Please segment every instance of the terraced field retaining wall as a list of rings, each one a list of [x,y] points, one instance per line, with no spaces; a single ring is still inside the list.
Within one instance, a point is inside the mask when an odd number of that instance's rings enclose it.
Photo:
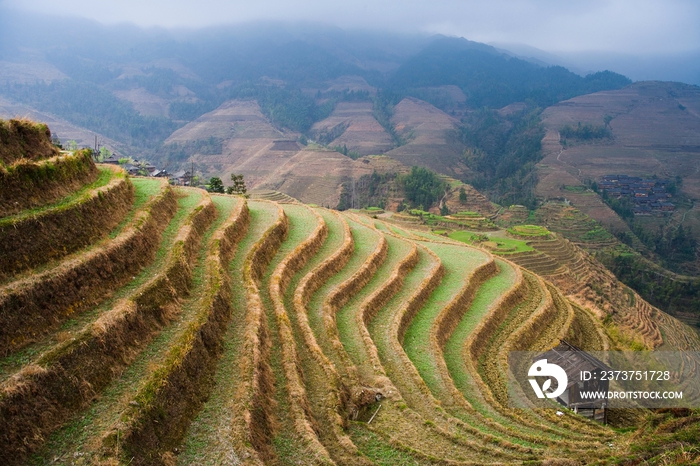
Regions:
[[[288,396],[295,429],[297,433],[308,445],[307,449],[313,452],[319,463],[332,464],[329,454],[319,440],[317,434],[319,428],[313,417],[300,372],[301,365],[296,348],[296,344],[292,327],[284,302],[284,295],[294,274],[300,270],[313,256],[320,249],[328,234],[328,228],[324,220],[317,212],[313,211],[317,222],[317,226],[308,238],[294,248],[277,267],[270,278],[270,296],[273,303],[282,349],[282,365],[287,385],[286,389]]]
[[[29,343],[44,332],[69,317],[87,308],[109,293],[122,286],[139,270],[154,259],[162,232],[176,212],[177,204],[173,190],[167,186],[163,192],[138,213],[128,229],[108,244],[46,272],[9,285],[0,291],[0,356],[13,351]]]
[[[234,435],[238,446],[252,445],[260,460],[265,462],[273,457],[269,446],[273,437],[272,413],[274,406],[274,377],[269,362],[270,348],[271,342],[264,309],[259,290],[260,283],[267,267],[287,235],[290,222],[280,207],[279,217],[276,223],[266,231],[250,252],[245,262],[243,272],[248,308],[243,352],[246,356],[242,359],[239,407],[236,411],[245,426],[237,425],[238,430]]]
[[[439,285],[445,273],[445,269],[440,260],[435,253],[426,248],[425,251],[432,256],[435,263],[439,264],[435,270],[421,282],[418,288],[419,292],[413,295],[399,315],[399,321],[396,327],[396,335],[398,341],[402,347],[405,334],[411,322],[423,305],[429,298],[432,293]]]
[[[46,125],[22,119],[12,119],[10,120],[0,120],[0,163],[9,164],[21,159],[38,160],[52,157],[59,154],[59,149],[51,143],[51,132]]]
[[[0,166],[0,217],[14,214],[26,209],[54,202],[96,179],[98,174],[98,170],[92,160],[92,153],[87,150],[82,150],[69,155],[64,155],[41,161],[21,160],[7,167]]]
[[[65,208],[50,209],[35,216],[26,217],[16,222],[10,221],[0,222],[0,256],[3,260],[0,264],[0,277],[42,264],[50,260],[62,257],[90,244],[110,231],[123,219],[130,209],[134,200],[134,187],[126,177],[115,177],[109,184],[92,192],[89,196]]]
[[[325,330],[346,372],[343,390],[343,404],[338,406],[339,414],[344,412],[354,417],[367,403],[368,398],[374,401],[374,392],[368,397],[369,392],[361,386],[356,368],[351,361],[341,341],[336,320],[336,315],[339,309],[343,306],[370,281],[377,270],[385,260],[388,253],[388,243],[383,235],[380,235],[380,241],[361,267],[349,278],[334,288],[324,301],[323,306],[323,316]]]
[[[474,270],[467,279],[467,283],[460,291],[457,297],[453,300],[441,311],[436,320],[435,330],[431,336],[437,344],[439,348],[444,348],[445,344],[454,331],[464,315],[468,310],[470,304],[473,300],[476,293],[483,283],[491,277],[498,273],[498,267],[491,256],[488,262]]]
[[[398,265],[396,269],[385,283],[366,303],[361,312],[362,321],[366,327],[370,322],[381,309],[399,290],[403,285],[404,277],[417,265],[419,258],[418,249],[415,243],[411,243],[411,251]]]
[[[556,314],[556,309],[551,294],[547,291],[545,297],[545,301],[538,311],[516,331],[508,342],[509,346],[507,351],[525,351],[529,349],[532,342],[534,342],[542,331],[554,318]],[[548,290],[543,280],[538,277],[542,290]]]
[[[303,277],[294,293],[293,304],[304,342],[316,362],[324,372],[331,388],[328,397],[332,400],[331,404],[337,408],[329,414],[336,438],[343,438],[347,419],[345,412],[350,399],[350,392],[342,383],[334,365],[327,357],[318,343],[308,321],[307,306],[313,294],[328,280],[346,265],[354,251],[354,241],[348,223],[343,220],[344,240],[342,245],[336,252],[326,259],[313,270]]]
[[[356,315],[356,324],[359,330],[372,365],[384,376],[371,381],[372,385],[378,387],[382,390],[382,395],[390,390],[389,386],[393,384],[387,380],[377,348],[369,332],[368,327],[370,323],[379,312],[399,291],[404,286],[404,281],[409,272],[415,268],[419,260],[418,248],[415,243],[411,243],[411,251],[402,260],[397,266],[389,279],[364,302],[361,309]],[[360,413],[356,410],[355,415]]]
[[[188,292],[192,272],[191,265],[203,234],[218,214],[208,195],[190,215],[186,224],[178,233],[167,264],[163,271],[133,294],[133,299],[124,300],[79,333],[76,337],[61,344],[43,355],[0,386],[0,464],[20,464],[26,455],[42,443],[45,436],[63,424],[72,413],[84,407],[118,374],[131,363],[138,353],[177,312],[176,300]]]
[[[491,337],[506,318],[511,309],[524,299],[528,291],[527,283],[523,280],[522,272],[515,266],[516,276],[516,285],[493,306],[492,310],[477,326],[474,330],[468,344],[468,351],[475,365],[481,357]]]
[[[249,224],[249,211],[245,202],[241,201],[240,206],[213,239],[206,262],[208,282],[200,308],[185,332],[172,347],[163,365],[159,367],[136,396],[135,401],[121,417],[119,424],[103,441],[105,451],[114,451],[114,443],[120,442],[124,457],[134,465],[153,464],[162,464],[163,456],[176,447],[182,439],[191,421],[199,410],[211,391],[216,364],[223,347],[223,339],[231,314],[231,286],[227,268],[239,240],[244,236]]]

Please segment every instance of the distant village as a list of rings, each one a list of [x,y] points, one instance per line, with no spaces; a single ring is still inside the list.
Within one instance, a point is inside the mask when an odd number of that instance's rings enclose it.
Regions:
[[[633,214],[641,216],[662,215],[675,211],[675,205],[668,200],[673,196],[667,190],[667,186],[671,180],[653,179],[646,179],[625,175],[604,175],[598,185],[598,189],[606,192],[608,196],[618,199],[629,199],[633,204]]]
[[[101,163],[119,165],[131,176],[146,176],[160,178],[167,178],[171,184],[185,186],[189,186],[193,178],[193,174],[189,171],[181,170],[171,174],[165,170],[158,169],[149,162],[136,160],[132,160],[128,163],[124,164],[120,163],[120,158],[112,154],[110,157],[103,159]]]
[[[143,176],[161,178],[167,178],[170,184],[182,186],[190,186],[193,181],[197,182],[197,174],[186,170],[180,170],[174,173],[170,173],[165,170],[159,169],[149,162],[144,160],[133,159],[129,157],[125,157],[116,152],[112,152],[105,146],[98,144],[98,139],[96,136],[93,147],[83,144],[79,145],[75,140],[68,140],[64,145],[55,133],[52,138],[52,142],[57,146],[63,150],[72,151],[80,149],[89,149],[93,151],[93,155],[95,162],[120,166],[131,176]]]

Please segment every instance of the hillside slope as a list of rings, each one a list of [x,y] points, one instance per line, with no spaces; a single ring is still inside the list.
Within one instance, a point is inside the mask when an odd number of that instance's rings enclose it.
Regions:
[[[633,435],[608,428],[554,404],[550,409],[513,409],[506,383],[508,351],[544,351],[566,337],[591,350],[628,344],[606,331],[598,317],[568,300],[554,285],[503,257],[420,230],[405,229],[373,217],[303,205],[210,194],[195,188],[174,188],[156,179],[126,179],[133,190],[121,197],[134,202],[120,212],[106,213],[108,234],[27,271],[11,271],[0,287],[0,315],[3,319],[0,359],[0,460],[5,464],[161,464],[469,465],[540,464],[608,464],[622,457],[634,462],[652,458],[656,450],[640,450]],[[697,348],[673,318],[663,317],[673,332],[661,335],[665,348]],[[574,266],[581,260],[564,242],[548,241],[536,246]],[[691,413],[668,431],[692,436],[697,416]],[[696,461],[699,455],[672,443],[664,454]],[[88,221],[72,223],[77,233],[90,231]],[[629,330],[646,335],[647,326]],[[68,246],[72,238],[54,238]]]
[[[467,169],[463,159],[464,146],[458,139],[456,132],[459,121],[426,102],[412,97],[406,97],[394,107],[391,122],[400,136],[407,143],[385,154],[410,167],[414,165],[429,168],[437,172],[458,178],[462,178]]]
[[[383,154],[393,148],[393,142],[391,137],[377,121],[372,114],[372,102],[340,102],[329,117],[313,125],[310,132],[322,143],[330,147],[347,147],[348,150],[356,152],[362,156]]]
[[[676,83],[640,82],[620,90],[598,92],[564,101],[546,109],[541,116],[548,132],[543,141],[544,157],[538,165],[539,182],[535,193],[543,199],[565,197],[589,216],[616,231],[629,231],[624,222],[595,195],[562,190],[562,185],[579,186],[587,180],[596,181],[605,174],[623,174],[646,177],[655,176],[667,179],[683,178],[682,192],[692,200],[700,196],[700,176],[698,171],[697,156],[700,151],[700,91],[698,87]],[[610,119],[609,124],[613,138],[580,143],[573,141],[563,147],[559,132],[565,125],[591,124],[602,127],[606,116]],[[690,226],[696,234],[700,233],[700,213],[696,205],[691,208],[678,208],[667,222],[676,226],[683,220],[684,226]]]
[[[74,139],[79,147],[85,146],[90,147],[94,146],[96,136],[100,144],[105,146],[114,152],[121,153],[130,152],[127,145],[118,142],[101,134],[73,124],[66,120],[46,112],[41,112],[29,106],[10,101],[6,97],[0,96],[0,118],[6,119],[19,118],[28,118],[35,121],[41,121],[50,126],[52,132],[52,136],[56,137],[64,143]]]
[[[185,165],[192,163],[207,176],[220,176],[227,184],[230,173],[243,173],[248,188],[270,189],[279,191],[305,202],[334,207],[338,204],[342,184],[353,178],[358,178],[364,174],[371,174],[375,169],[379,172],[395,171],[398,164],[384,157],[368,157],[361,160],[354,160],[337,152],[317,146],[303,146],[296,141],[298,134],[275,128],[261,112],[256,101],[233,100],[225,103],[215,110],[204,115],[173,133],[165,142],[172,147],[192,148],[192,155],[179,161]],[[367,114],[366,104],[362,104],[358,110],[364,121],[372,117]],[[204,143],[206,150],[197,150],[197,143]],[[379,130],[384,131],[375,120]]]

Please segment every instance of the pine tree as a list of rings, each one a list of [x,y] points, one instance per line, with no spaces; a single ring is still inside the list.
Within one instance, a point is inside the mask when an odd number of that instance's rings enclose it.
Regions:
[[[459,194],[459,199],[460,203],[465,204],[467,200],[467,197],[465,189],[462,187],[460,187]]]
[[[220,177],[213,177],[209,179],[208,191],[210,192],[219,193],[223,193],[225,192],[223,183]]]
[[[231,174],[231,179],[234,184],[226,189],[227,194],[246,195],[247,189],[245,183],[243,174]]]

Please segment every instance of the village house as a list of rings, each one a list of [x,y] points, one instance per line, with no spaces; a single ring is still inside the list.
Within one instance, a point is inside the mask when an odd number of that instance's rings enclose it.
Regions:
[[[192,178],[192,173],[189,171],[181,170],[174,173],[169,179],[171,184],[182,186],[189,186],[191,182]]]
[[[666,190],[666,186],[670,180],[646,179],[620,174],[604,175],[598,184],[598,188],[609,196],[616,199],[623,199],[627,198],[631,200],[633,204],[632,212],[636,215],[646,216],[657,215],[662,215],[675,210],[675,205],[667,200],[672,196]]]
[[[583,350],[561,339],[558,346],[533,358],[533,362],[537,360],[546,359],[548,363],[558,365],[566,372],[568,384],[564,392],[555,400],[579,414],[602,423],[607,423],[607,406],[608,402],[607,395],[609,384],[608,380],[600,376],[601,372],[612,370],[607,365]],[[596,392],[605,393],[606,397],[595,399],[583,398],[580,392]],[[581,380],[582,371],[591,374],[590,380]]]

